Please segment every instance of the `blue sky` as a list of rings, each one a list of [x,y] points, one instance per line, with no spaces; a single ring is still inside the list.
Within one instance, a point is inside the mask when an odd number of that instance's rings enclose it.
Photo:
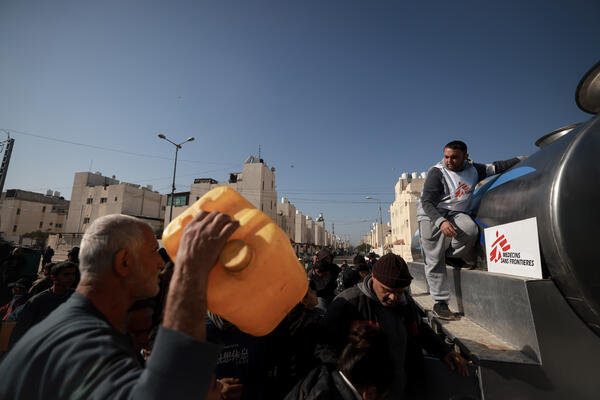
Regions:
[[[576,107],[573,93],[582,75],[600,59],[599,1],[530,2],[431,1],[418,3],[378,1],[76,1],[27,1],[5,0],[0,3],[0,128],[8,129],[16,141],[5,187],[36,191],[57,190],[69,198],[74,172],[92,170],[132,183],[151,184],[162,193],[169,192],[172,168],[173,147],[155,137],[160,132],[177,141],[194,135],[197,141],[183,145],[178,166],[177,189],[185,191],[196,176],[224,180],[229,172],[240,171],[243,161],[261,145],[263,159],[276,169],[277,191],[311,217],[323,211],[329,231],[334,221],[337,233],[356,242],[378,215],[377,204],[364,199],[367,194],[391,203],[396,179],[402,172],[423,171],[440,159],[443,145],[454,138],[466,141],[473,160],[490,161],[535,152],[534,140],[554,129],[591,118]]]

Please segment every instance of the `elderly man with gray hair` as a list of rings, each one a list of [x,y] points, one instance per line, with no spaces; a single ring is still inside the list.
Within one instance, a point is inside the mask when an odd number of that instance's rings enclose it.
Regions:
[[[82,240],[80,254],[81,281],[70,299],[28,332],[15,346],[0,365],[0,399],[35,398],[119,399],[192,398],[203,399],[209,387],[219,351],[218,347],[206,342],[206,296],[208,275],[226,241],[239,225],[226,215],[216,212],[201,212],[187,225],[181,240],[164,314],[163,322],[156,339],[152,355],[145,366],[139,358],[130,339],[124,332],[124,320],[128,309],[137,300],[154,296],[158,293],[158,275],[164,263],[158,252],[158,243],[150,227],[135,218],[122,215],[110,215],[98,219],[89,226]]]

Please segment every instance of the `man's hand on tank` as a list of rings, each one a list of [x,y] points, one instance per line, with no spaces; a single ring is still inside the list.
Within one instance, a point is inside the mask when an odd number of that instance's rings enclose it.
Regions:
[[[469,366],[470,362],[465,359],[458,353],[451,351],[443,358],[443,362],[452,370],[457,370],[458,373],[463,376],[469,376],[468,364]]]
[[[452,223],[448,221],[444,221],[440,226],[440,229],[445,236],[450,237],[455,237],[457,233],[455,228],[452,224]]]
[[[228,215],[215,211],[209,213],[205,211],[200,211],[187,225],[184,231],[180,244],[177,260],[184,262],[190,262],[197,265],[202,270],[208,272],[216,263],[220,253],[227,240],[231,235],[239,226],[239,221],[232,221]]]

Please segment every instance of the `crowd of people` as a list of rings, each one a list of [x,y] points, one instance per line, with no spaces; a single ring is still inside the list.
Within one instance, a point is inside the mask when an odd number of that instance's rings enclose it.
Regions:
[[[411,277],[407,265],[401,257],[391,254],[381,257],[356,255],[350,264],[335,265],[333,253],[326,249],[320,250],[306,266],[309,287],[305,296],[289,313],[274,331],[263,337],[254,337],[239,330],[234,324],[207,310],[206,299],[208,275],[226,241],[240,224],[220,212],[201,212],[186,226],[175,263],[160,248],[151,228],[134,218],[122,215],[110,215],[97,219],[88,228],[78,249],[72,253],[69,261],[52,263],[52,255],[47,257],[38,281],[28,282],[15,274],[2,282],[13,291],[2,310],[2,319],[16,321],[4,359],[0,365],[0,398],[145,398],[272,399],[389,399],[418,398],[427,381],[423,360],[424,351],[437,358],[462,375],[468,375],[467,361],[425,324],[410,294]]]

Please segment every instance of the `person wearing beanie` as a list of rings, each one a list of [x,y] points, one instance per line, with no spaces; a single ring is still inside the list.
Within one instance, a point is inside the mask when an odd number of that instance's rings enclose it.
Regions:
[[[404,394],[417,398],[426,387],[423,383],[425,379],[423,349],[444,362],[452,369],[464,376],[468,375],[467,361],[460,355],[454,351],[421,319],[414,301],[407,290],[412,280],[407,264],[401,257],[393,254],[385,254],[374,264],[371,275],[355,286],[340,293],[329,306],[324,323],[326,335],[319,347],[319,356],[322,362],[329,363],[338,358],[342,350],[340,344],[344,343],[349,331],[354,324],[367,322],[380,326],[387,336],[390,353],[394,363],[395,377],[389,398],[403,398]]]

